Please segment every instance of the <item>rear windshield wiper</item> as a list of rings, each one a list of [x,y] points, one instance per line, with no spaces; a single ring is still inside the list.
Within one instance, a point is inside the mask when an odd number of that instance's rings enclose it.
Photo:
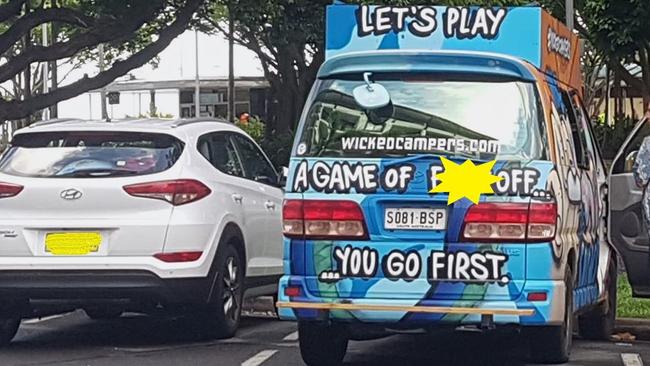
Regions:
[[[139,172],[131,170],[121,169],[109,169],[103,168],[101,169],[90,169],[74,171],[69,173],[61,174],[57,174],[56,177],[86,178],[107,177],[124,176],[137,175]]]
[[[439,154],[425,153],[427,154],[411,154],[401,159],[391,161],[384,165],[391,166],[397,164],[401,164],[427,158],[430,159],[437,159],[441,157],[452,158],[456,158],[463,157],[471,159],[474,161],[483,161],[482,159],[478,158],[474,155],[463,153],[447,154],[443,153]]]

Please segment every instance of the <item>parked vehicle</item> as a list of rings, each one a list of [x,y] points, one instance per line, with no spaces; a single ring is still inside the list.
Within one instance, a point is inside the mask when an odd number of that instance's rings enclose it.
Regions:
[[[0,158],[0,295],[3,299],[0,312],[0,343],[7,344],[15,334],[21,318],[33,315],[52,305],[84,309],[91,318],[114,318],[126,311],[148,312],[161,309],[186,312],[211,337],[231,337],[237,330],[244,296],[274,295],[282,269],[280,208],[283,196],[277,172],[254,141],[232,124],[215,120],[198,119],[194,120],[139,120],[108,122],[69,120],[45,121],[17,131],[10,146]]]
[[[568,360],[575,322],[584,338],[606,339],[612,330],[616,311],[617,252],[611,247],[605,230],[607,175],[582,102],[578,39],[563,25],[539,8],[388,7],[333,5],[327,9],[327,56],[306,104],[293,149],[283,211],[286,268],[279,285],[280,317],[298,321],[301,354],[308,365],[330,365],[342,362],[349,341],[419,329],[431,332],[445,326],[485,329],[515,327],[530,341],[531,357],[536,362],[560,363]],[[464,198],[448,206],[448,193],[432,193],[444,171],[443,158],[460,165],[468,160],[476,164],[493,163],[491,174],[502,179],[493,185],[494,194],[482,194],[478,205]],[[615,212],[610,220],[626,219]],[[617,235],[616,222],[611,235]]]

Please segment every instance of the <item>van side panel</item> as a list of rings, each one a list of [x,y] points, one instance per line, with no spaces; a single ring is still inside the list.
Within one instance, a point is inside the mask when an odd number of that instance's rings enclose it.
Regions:
[[[587,149],[585,160],[587,165],[579,166],[576,154],[576,137],[572,133],[571,120],[572,106],[568,105],[563,97],[568,91],[566,87],[549,74],[539,86],[546,91],[547,117],[554,138],[554,153],[557,168],[549,178],[559,188],[564,181],[564,187],[554,190],[558,207],[558,235],[556,239],[558,251],[554,255],[561,259],[560,265],[554,267],[555,276],[565,272],[565,265],[571,265],[576,278],[575,293],[575,306],[576,310],[593,304],[603,296],[605,287],[604,282],[610,255],[610,248],[603,234],[602,219],[605,215],[605,206],[601,196],[598,183],[597,158],[595,151]]]

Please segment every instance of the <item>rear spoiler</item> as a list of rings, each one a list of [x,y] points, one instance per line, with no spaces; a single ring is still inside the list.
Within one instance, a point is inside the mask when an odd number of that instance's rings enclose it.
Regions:
[[[381,73],[428,73],[481,75],[495,77],[504,77],[528,81],[536,81],[535,77],[526,65],[524,61],[504,55],[481,52],[461,51],[427,51],[385,50],[383,51],[370,51],[347,53],[333,57],[325,62],[321,67],[318,74],[318,78],[325,79],[338,75],[351,74],[360,74],[364,72]]]

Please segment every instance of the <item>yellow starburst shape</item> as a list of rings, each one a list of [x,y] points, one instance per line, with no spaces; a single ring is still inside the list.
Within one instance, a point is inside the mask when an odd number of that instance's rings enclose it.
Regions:
[[[490,194],[494,193],[492,184],[500,181],[504,178],[490,174],[496,160],[493,160],[476,166],[471,160],[467,160],[463,163],[459,165],[441,156],[441,161],[445,171],[436,175],[441,182],[429,192],[432,193],[449,193],[448,204],[449,205],[464,197],[478,205],[481,194]]]

